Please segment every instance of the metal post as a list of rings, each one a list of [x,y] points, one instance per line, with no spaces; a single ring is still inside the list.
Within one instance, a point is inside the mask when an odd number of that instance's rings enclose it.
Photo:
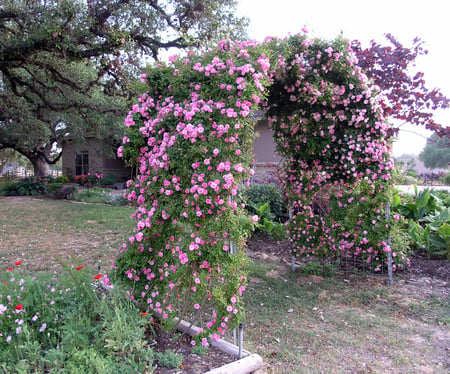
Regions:
[[[292,204],[290,201],[288,205],[289,215],[289,221],[292,227],[293,213],[292,208]],[[295,272],[295,257],[292,253],[291,262],[291,271],[294,272]],[[291,251],[293,254],[292,250],[292,246],[293,244],[291,242]]]
[[[238,358],[240,359],[242,358],[243,344],[243,325],[242,321],[239,325],[239,345]]]
[[[234,329],[233,330],[233,343],[234,345],[238,345],[238,332],[236,328]],[[230,243],[229,241],[230,247],[230,255],[232,255],[236,254],[236,249],[233,241],[230,238]],[[232,202],[233,201],[231,196],[229,196],[229,201],[231,205]]]
[[[391,286],[393,285],[393,267],[391,241],[391,237],[388,237],[387,242],[388,246],[390,247],[390,251],[387,253],[387,257],[388,277],[388,285]],[[386,205],[386,212],[385,216],[387,222],[388,221],[390,217],[390,205],[388,202]]]
[[[235,327],[233,330],[233,343],[234,345],[238,345],[238,337],[237,330]]]

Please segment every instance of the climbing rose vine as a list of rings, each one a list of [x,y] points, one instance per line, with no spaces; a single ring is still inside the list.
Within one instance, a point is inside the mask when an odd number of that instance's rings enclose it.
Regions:
[[[385,136],[387,126],[379,110],[376,94],[357,67],[348,44],[340,39],[330,42],[309,39],[303,34],[280,40],[267,40],[263,43],[222,41],[218,47],[201,55],[191,53],[184,57],[173,57],[168,65],[162,64],[149,68],[141,77],[144,92],[125,119],[126,133],[118,153],[137,169],[137,177],[128,183],[126,198],[136,204],[136,227],[117,258],[117,270],[130,285],[130,296],[173,326],[176,318],[187,318],[202,328],[198,340],[207,345],[206,337],[218,338],[237,323],[242,314],[241,298],[246,283],[244,244],[255,223],[246,213],[238,195],[239,188],[251,175],[254,122],[252,115],[257,108],[264,108],[273,128],[279,151],[285,162],[286,187],[297,211],[290,228],[295,253],[315,256],[323,248],[345,254],[368,253],[368,246],[389,234],[390,226],[381,219],[392,164]],[[350,208],[356,216],[370,208],[359,203],[371,201],[370,214],[376,222],[369,228],[365,216],[354,224],[341,219]],[[381,254],[391,249],[386,243],[377,251]],[[347,194],[358,191],[358,198]]]
[[[311,40],[304,35],[300,35],[278,44],[279,58],[269,93],[267,114],[274,132],[278,153],[284,158],[285,182],[295,213],[290,225],[290,230],[294,255],[315,258],[334,256],[346,258],[360,257],[374,270],[380,270],[386,260],[386,255],[391,249],[387,241],[391,235],[393,221],[385,217],[385,204],[389,201],[391,178],[390,171],[393,165],[386,136],[390,126],[385,120],[381,108],[382,99],[377,87],[372,85],[357,65],[357,61],[347,41],[339,38],[333,41]],[[406,260],[404,252],[394,253],[398,264]]]
[[[243,252],[243,245],[254,224],[237,198],[239,185],[250,178],[252,157],[251,152],[254,132],[251,114],[263,98],[268,79],[269,61],[264,52],[264,46],[253,43],[234,43],[223,40],[218,48],[202,55],[191,54],[186,57],[173,57],[169,66],[162,64],[150,69],[141,76],[147,90],[133,107],[125,121],[128,131],[118,152],[138,167],[137,179],[128,183],[127,199],[138,206],[133,216],[137,222],[136,228],[117,259],[118,270],[126,276],[132,286],[132,296],[161,315],[162,319],[169,322],[175,317],[183,318],[187,315],[190,321],[196,322],[203,330],[199,338],[209,336],[217,339],[230,327],[235,326],[242,313],[240,300],[245,287],[246,258]]]

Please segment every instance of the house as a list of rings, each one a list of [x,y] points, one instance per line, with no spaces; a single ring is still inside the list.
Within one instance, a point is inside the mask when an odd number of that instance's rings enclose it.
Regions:
[[[122,159],[115,156],[111,146],[109,153],[102,143],[93,137],[88,137],[85,142],[81,143],[76,142],[72,139],[66,139],[62,145],[62,166],[63,174],[70,177],[90,173],[94,173],[103,174],[104,176],[113,175],[121,179],[129,179],[132,174],[131,168],[127,167]]]
[[[105,175],[114,175],[119,178],[124,179],[129,179],[132,175],[131,168],[127,167],[122,159],[117,158],[112,151],[106,153],[104,145],[92,136],[87,138],[84,143],[75,142],[72,138],[65,140],[62,146],[62,166],[63,174],[70,177],[74,177],[78,175],[90,173],[97,173]],[[257,134],[254,144],[255,163],[253,167],[256,172],[252,180],[259,181],[272,181],[275,177],[280,159],[275,153],[275,145],[271,131],[266,121],[259,121],[256,126],[255,130]]]

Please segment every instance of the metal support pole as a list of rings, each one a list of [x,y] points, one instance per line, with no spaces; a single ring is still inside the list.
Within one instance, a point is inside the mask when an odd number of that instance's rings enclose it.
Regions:
[[[292,204],[290,201],[288,206],[289,214],[289,221],[291,224],[292,226],[293,214],[292,208]],[[294,272],[295,272],[295,257],[292,253],[291,262],[291,271]],[[291,244],[291,251],[293,254],[292,249],[292,241]]]
[[[237,346],[238,344],[238,335],[237,330],[235,327],[233,330],[233,344]]]
[[[388,236],[387,243],[390,248],[390,250],[387,254],[387,258],[388,276],[388,285],[391,286],[393,285],[393,267],[391,241],[391,237],[389,237]],[[385,216],[387,222],[390,218],[390,205],[388,202],[386,205],[386,209]]]
[[[239,343],[238,358],[240,359],[242,358],[243,346],[243,325],[242,321],[239,325]]]
[[[238,345],[238,332],[236,328],[234,329],[233,330],[233,343],[234,345]],[[233,241],[231,239],[229,243],[230,245],[230,255],[232,255],[236,254],[236,249]],[[232,203],[232,201],[233,201],[231,196],[229,196],[229,202]]]

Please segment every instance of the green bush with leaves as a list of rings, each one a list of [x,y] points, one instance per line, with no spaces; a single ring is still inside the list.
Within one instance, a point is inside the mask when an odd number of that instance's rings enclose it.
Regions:
[[[168,350],[164,352],[158,352],[156,355],[159,365],[163,367],[170,368],[177,368],[181,366],[183,360],[183,356],[179,354],[178,354],[171,350]]]
[[[31,196],[46,195],[48,192],[46,184],[41,181],[36,180],[32,178],[28,178],[17,182],[6,183],[0,192],[1,195],[8,196]]]
[[[257,221],[256,226],[256,230],[268,234],[271,239],[283,239],[287,237],[287,230],[286,225],[276,220],[275,215],[271,213],[269,202],[265,202],[264,204],[257,206],[253,205],[254,211],[257,217],[253,220]]]
[[[251,214],[257,214],[257,208],[268,202],[271,215],[270,219],[280,222],[285,222],[287,219],[287,201],[281,187],[271,183],[265,184],[257,184],[255,183],[246,188],[243,193],[243,198],[246,200],[247,208]]]
[[[442,181],[444,185],[449,186],[450,186],[450,173],[447,173],[443,178],[442,176]]]
[[[429,259],[433,255],[446,255],[448,260],[450,260],[450,195],[445,191],[432,191],[429,189],[425,189],[420,192],[416,186],[414,195],[406,195],[402,198],[398,194],[395,196],[393,208],[397,212],[404,216],[407,221],[407,231],[412,241],[414,248],[425,251]]]
[[[105,186],[111,186],[118,182],[119,181],[119,177],[117,175],[113,174],[108,174],[102,177],[101,184]]]

